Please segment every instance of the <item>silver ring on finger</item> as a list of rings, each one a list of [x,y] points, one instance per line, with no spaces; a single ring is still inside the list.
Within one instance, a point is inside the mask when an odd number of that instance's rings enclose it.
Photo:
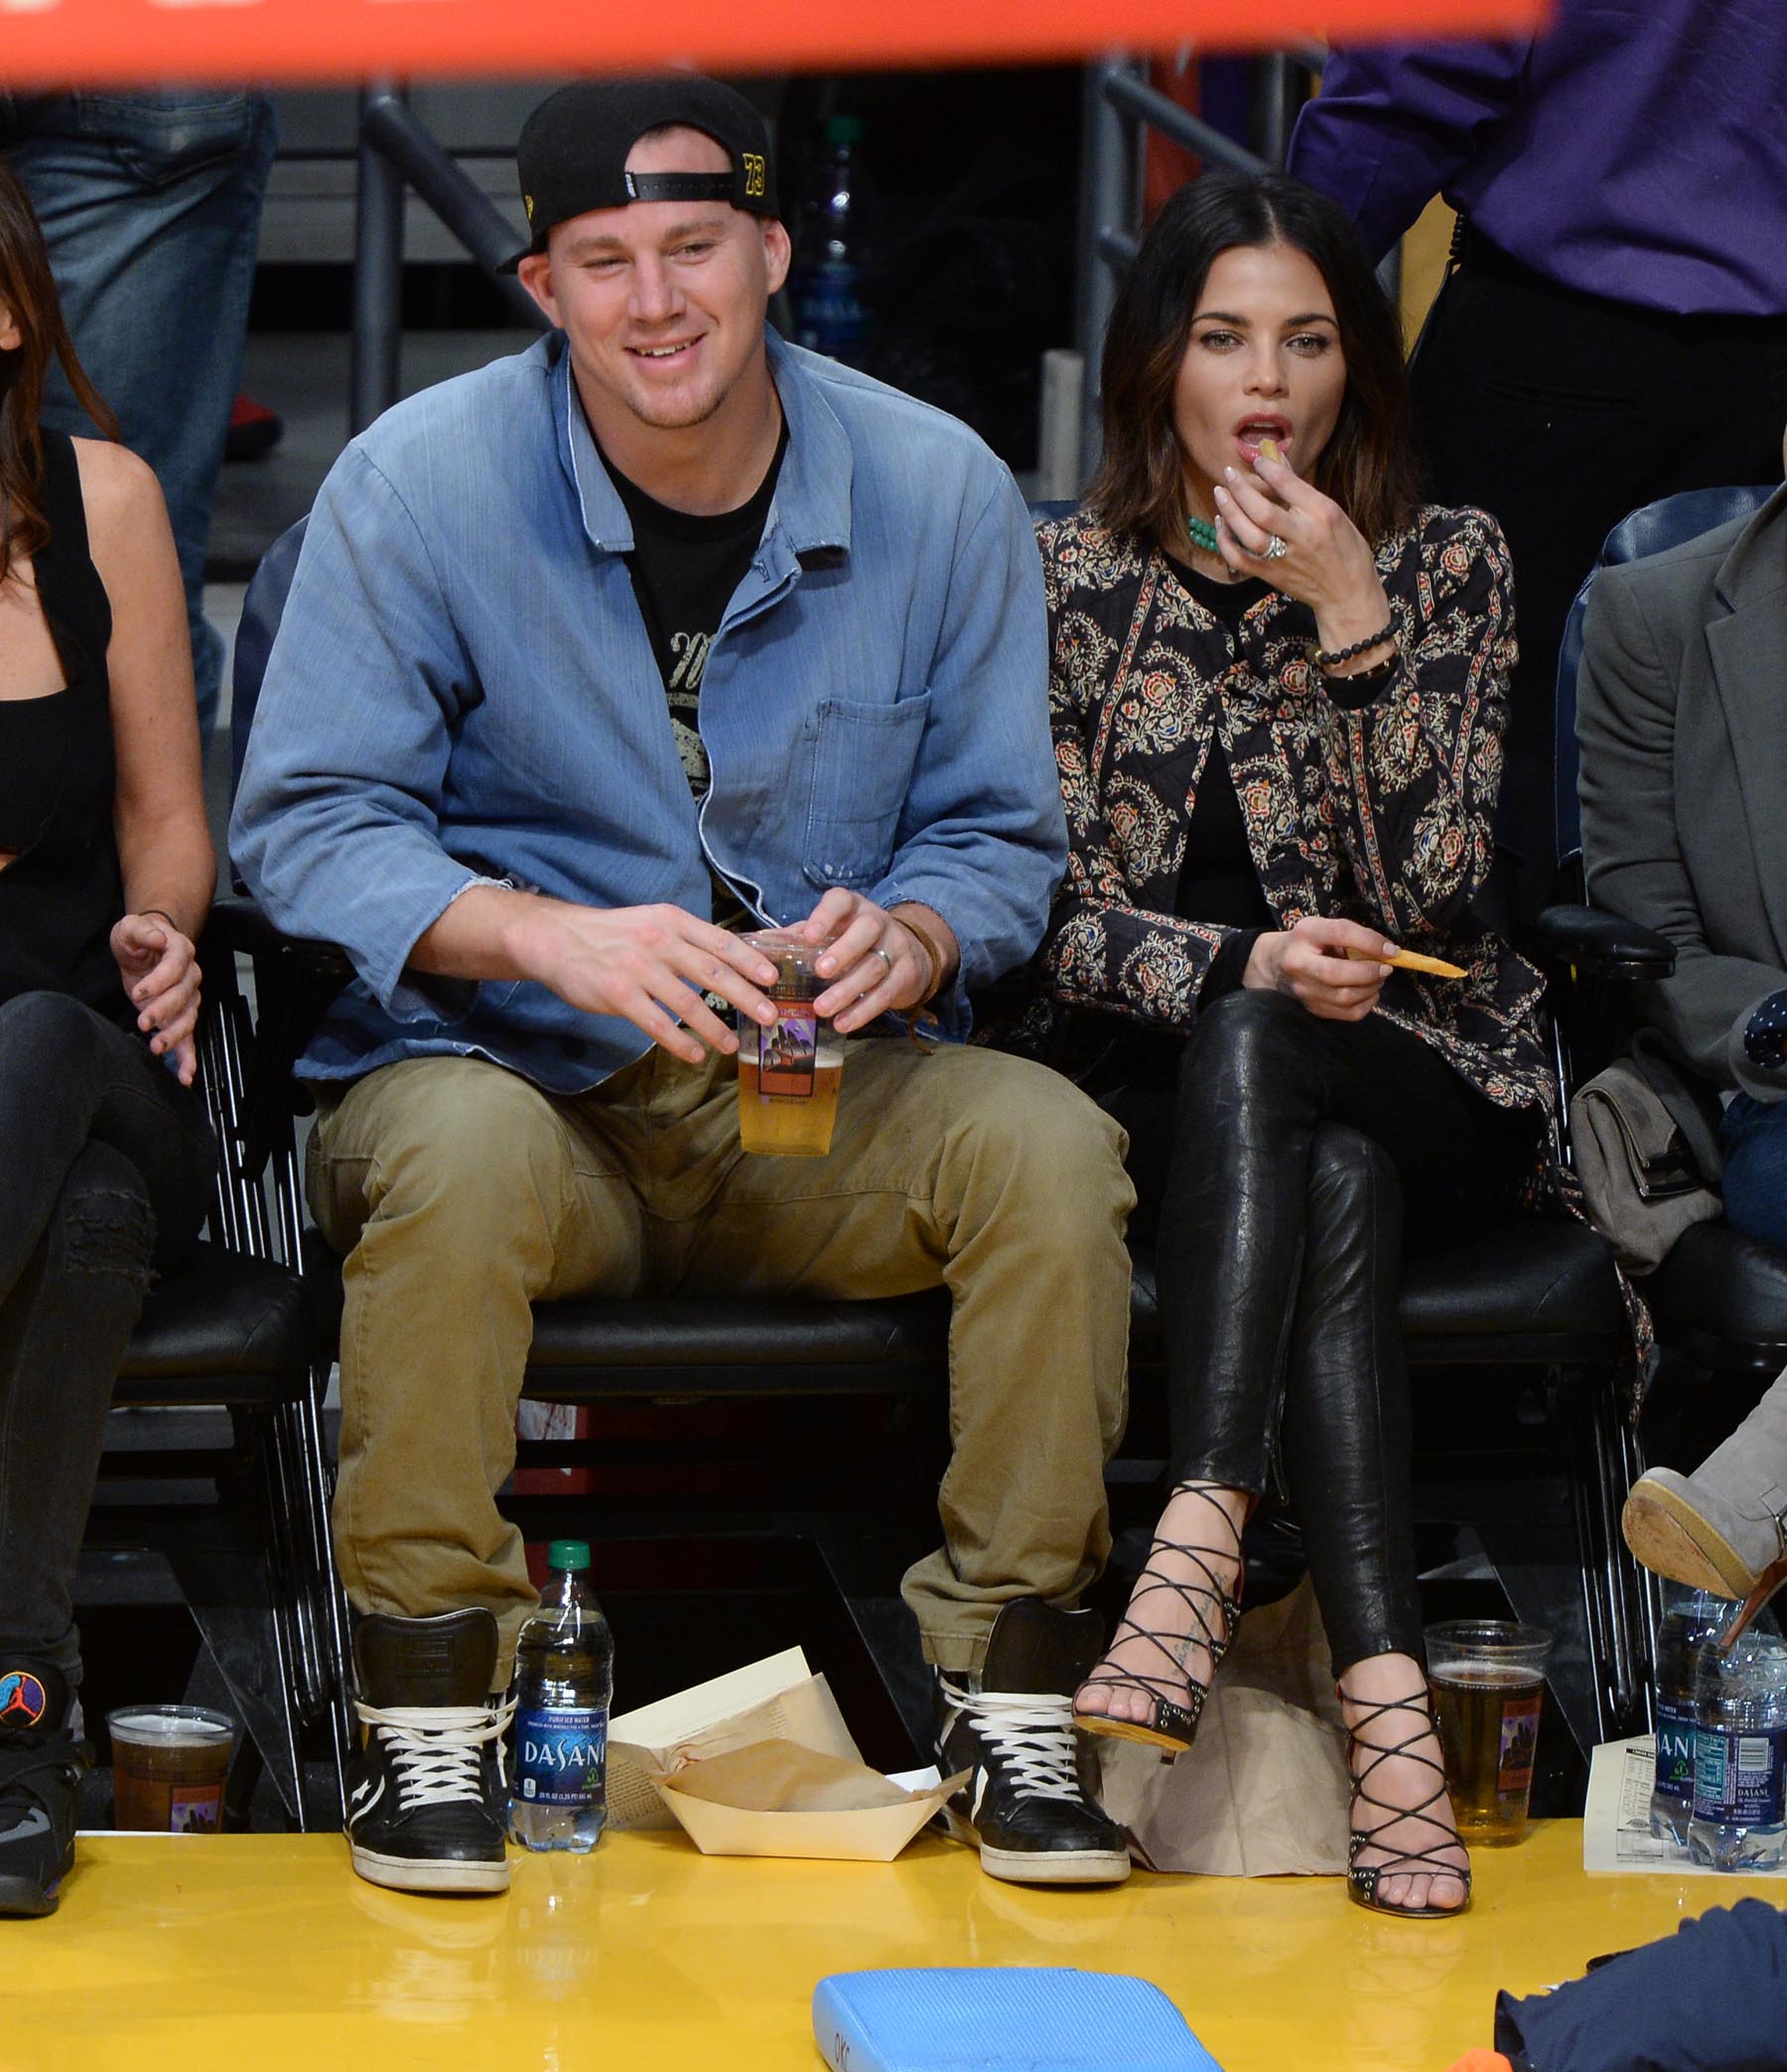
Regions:
[[[1269,536],[1267,544],[1261,552],[1261,558],[1271,561],[1275,561],[1286,556],[1290,549],[1285,539],[1275,533]]]
[[[875,946],[873,953],[882,959],[886,968],[887,977],[891,979],[894,968],[892,956],[883,947]]]

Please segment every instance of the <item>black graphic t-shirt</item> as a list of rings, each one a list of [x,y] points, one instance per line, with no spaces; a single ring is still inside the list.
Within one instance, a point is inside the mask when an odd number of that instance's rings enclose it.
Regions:
[[[753,498],[735,510],[710,516],[675,511],[647,494],[603,458],[631,522],[635,549],[627,558],[633,589],[664,684],[679,755],[696,798],[705,796],[711,781],[707,753],[699,732],[699,695],[709,649],[735,592],[760,542],[788,442],[785,421],[773,460]]]

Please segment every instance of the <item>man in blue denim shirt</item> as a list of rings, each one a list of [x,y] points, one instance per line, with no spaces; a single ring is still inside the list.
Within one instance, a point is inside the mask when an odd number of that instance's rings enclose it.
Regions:
[[[1100,1468],[1121,1428],[1128,1309],[1122,1137],[1070,1084],[1016,1058],[887,1035],[889,1014],[932,1006],[947,1035],[967,1033],[967,991],[1031,953],[1064,859],[1062,811],[1048,740],[1040,567],[1011,477],[959,423],[766,334],[763,313],[789,262],[762,121],[730,89],[688,77],[570,86],[534,111],[518,152],[534,244],[518,271],[558,329],[542,345],[401,405],[347,450],[323,488],[269,666],[239,792],[232,849],[258,899],[285,929],[344,942],[360,974],[305,1057],[319,1096],[311,1200],[345,1262],[338,1554],[352,1605],[364,1745],[348,1808],[354,1866],[372,1880],[425,1891],[504,1886],[499,1733],[517,1630],[535,1604],[518,1534],[497,1514],[536,1299],[676,1291],[840,1298],[950,1289],[953,1457],[939,1496],[946,1542],[904,1585],[936,1677],[941,1760],[973,1774],[957,1817],[994,1874],[1041,1882],[1107,1882],[1128,1872],[1122,1836],[1077,1782],[1069,1695],[1097,1657],[1096,1619],[1073,1607],[1109,1550]],[[836,1134],[823,1162],[743,1154],[729,1005],[755,1044],[775,968],[723,918],[796,926],[821,953],[818,1013],[852,1036]]]

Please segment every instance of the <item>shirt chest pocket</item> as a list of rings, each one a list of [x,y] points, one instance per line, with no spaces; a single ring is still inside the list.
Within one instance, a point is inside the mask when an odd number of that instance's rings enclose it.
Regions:
[[[887,872],[930,704],[929,694],[920,694],[888,705],[829,699],[817,711],[803,867],[808,880],[820,888],[838,885],[860,890],[879,881]]]

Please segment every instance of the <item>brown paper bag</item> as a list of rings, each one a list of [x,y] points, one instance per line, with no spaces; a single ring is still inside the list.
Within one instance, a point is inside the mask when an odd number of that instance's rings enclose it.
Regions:
[[[610,1727],[608,1782],[609,1827],[616,1829],[670,1829],[676,1824],[651,1780],[681,1763],[777,1737],[855,1762],[861,1756],[824,1678],[810,1675],[804,1654],[796,1647],[614,1719]]]
[[[1341,1712],[1332,1685],[1326,1640],[1307,1578],[1287,1598],[1246,1613],[1204,1708],[1193,1749],[1168,1763],[1144,1744],[1099,1737],[1105,1809],[1128,1827],[1138,1859],[1157,1870],[1215,1875],[1337,1874],[1345,1871],[1349,1791]]]
[[[928,1822],[964,1777],[959,1775],[913,1792],[862,1764],[775,1737],[683,1765],[652,1780],[666,1806],[704,1854],[891,1862]]]

